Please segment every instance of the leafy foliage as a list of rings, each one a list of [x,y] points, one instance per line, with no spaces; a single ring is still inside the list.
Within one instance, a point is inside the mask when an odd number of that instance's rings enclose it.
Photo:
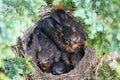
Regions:
[[[98,56],[102,56],[102,53],[109,54],[115,51],[116,51],[120,53],[120,36],[120,18],[119,19],[120,13],[119,6],[120,4],[118,0],[104,0],[106,1],[100,0],[73,0],[74,3],[77,8],[73,14],[77,17],[82,21],[83,21],[86,31],[88,32],[89,38],[87,41],[88,44],[90,44],[96,49]],[[116,67],[114,71],[110,72],[108,72],[112,70],[111,69],[108,64],[110,63],[103,63],[99,71],[99,80],[112,80],[110,79],[118,80],[120,79],[119,70],[118,68],[120,65],[117,63]]]
[[[118,67],[120,67],[119,63],[118,65],[117,63],[116,70],[111,70],[111,68],[109,66],[109,62],[105,63],[105,64],[101,66],[100,70],[98,71],[99,73],[98,77],[99,76],[100,77],[99,80],[110,80],[114,79],[115,80],[119,80],[120,78],[120,74],[118,73],[117,72]],[[119,71],[119,70],[118,69],[118,71]]]
[[[120,31],[120,24],[119,22],[120,20],[118,16],[120,16],[119,5],[119,4],[118,0],[111,0],[113,1],[108,0],[102,1],[104,0],[80,0],[82,1],[77,0],[73,0],[73,3],[74,1],[76,8],[77,6],[76,12],[75,10],[74,14],[76,17],[80,17],[84,22],[86,26],[86,29],[88,33],[90,40],[89,38],[88,43],[92,45],[97,49],[98,53],[104,52],[104,53],[108,54],[112,51],[118,51],[120,52],[119,48],[120,46],[119,40],[120,42],[118,35],[119,37]]]
[[[6,77],[5,74],[2,73],[1,70],[3,66],[3,62],[4,61],[0,60],[0,80],[8,80],[10,79]]]
[[[84,27],[87,32],[89,36],[89,38],[86,43],[92,45],[96,50],[98,54],[99,57],[100,55],[101,57],[102,53],[109,54],[112,52],[117,51],[120,53],[120,22],[120,17],[119,19],[120,14],[119,5],[120,5],[119,0],[74,0],[44,0],[46,1],[40,0],[1,0],[0,3],[0,59],[4,59],[8,57],[11,58],[9,62],[7,65],[5,62],[5,66],[8,66],[4,69],[6,70],[6,75],[7,75],[13,80],[18,78],[18,74],[22,72],[23,70],[27,70],[26,72],[29,72],[29,68],[28,71],[27,68],[23,68],[22,64],[24,64],[23,60],[24,61],[26,62],[28,60],[24,59],[14,58],[15,56],[13,52],[11,51],[10,46],[16,42],[18,36],[20,36],[23,31],[30,26],[32,26],[35,21],[36,19],[37,21],[38,17],[36,14],[37,13],[40,6],[43,5],[47,5],[45,1],[50,5],[62,4],[67,7],[75,7],[75,10],[73,14],[79,20],[83,23]],[[112,72],[116,75],[113,75],[109,72],[103,71],[107,69],[108,65],[108,62],[107,64],[103,64],[99,73],[101,79],[110,79],[115,78],[116,80],[120,78],[118,76],[119,71],[118,69],[120,61],[118,59],[118,66],[114,72]],[[7,79],[3,73],[1,71],[0,73],[0,79],[7,80]],[[14,70],[13,73],[7,73],[7,69]],[[0,65],[2,68],[3,64],[3,61],[0,61]],[[9,63],[10,63],[14,65],[9,65]],[[17,64],[14,64],[12,63],[16,63]],[[14,79],[13,78],[12,76],[14,76]]]
[[[4,73],[10,78],[13,80],[18,80],[20,77],[21,79],[22,80],[22,77],[18,75],[20,74],[24,73],[22,72],[27,73],[34,72],[34,70],[32,66],[29,61],[31,59],[29,58],[12,58],[10,59],[6,59],[5,62],[4,66],[3,70],[4,68]]]
[[[32,26],[34,22],[34,21],[38,19],[38,16],[36,14],[39,9],[40,6],[42,5],[46,5],[46,3],[45,2],[41,0],[42,1],[36,0],[0,0],[0,60],[7,58],[12,58],[8,63],[8,65],[5,61],[5,66],[8,66],[5,68],[6,74],[7,76],[11,78],[11,80],[20,80],[21,78],[17,75],[23,71],[21,70],[26,70],[26,72],[31,71],[31,68],[29,64],[28,64],[29,66],[23,68],[23,66],[22,65],[24,64],[23,61],[27,61],[25,58],[25,60],[23,59],[15,58],[14,59],[15,55],[11,50],[10,46],[16,43],[17,37],[20,36],[23,31],[30,26]],[[3,74],[1,70],[0,73],[0,80],[7,80],[7,79],[4,74]],[[4,62],[2,61],[0,61],[0,63],[2,63]],[[20,64],[16,64],[17,61]],[[3,64],[1,64],[2,67]],[[22,77],[22,79],[22,80],[24,79]],[[22,67],[20,67],[21,65]]]

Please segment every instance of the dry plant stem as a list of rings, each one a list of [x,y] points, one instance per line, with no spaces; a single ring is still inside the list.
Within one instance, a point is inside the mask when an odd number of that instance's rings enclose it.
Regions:
[[[99,60],[98,64],[96,66],[93,70],[92,75],[92,79],[94,80],[98,80],[98,71],[100,67],[102,64],[104,56],[102,56]]]
[[[99,74],[97,72],[99,68],[102,64],[103,60],[103,57],[101,57],[99,62],[97,66],[96,65],[95,74]]]

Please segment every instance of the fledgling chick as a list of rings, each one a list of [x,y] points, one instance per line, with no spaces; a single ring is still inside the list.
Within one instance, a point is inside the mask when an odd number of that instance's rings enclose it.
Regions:
[[[66,14],[64,10],[60,9],[59,9],[55,10],[55,11],[51,13],[51,16],[46,18],[39,21],[37,25],[37,28],[47,35],[55,44],[60,50],[65,52],[74,53],[77,48],[82,45],[84,45],[84,42],[87,38],[87,34],[84,30],[80,23],[77,22],[71,17],[67,14]]]
[[[40,32],[41,31],[35,30],[35,34],[38,35],[39,43],[40,47],[41,45],[41,50],[38,51],[36,57],[37,55],[37,61],[38,65],[42,71],[47,72],[49,71],[49,67],[50,67],[52,63],[57,62],[59,61],[61,54],[61,53],[54,44],[48,37],[47,39],[47,36]]]
[[[75,67],[79,64],[79,62],[82,58],[84,55],[84,51],[82,46],[81,48],[79,48],[78,52],[77,50],[75,54],[71,54],[71,58],[70,58],[72,66]]]
[[[63,62],[65,61],[60,60],[60,61],[53,63],[51,67],[51,73],[55,75],[58,75],[68,72],[67,69],[67,65]]]
[[[63,41],[62,34],[63,36],[62,29],[60,26],[61,25],[59,25],[54,21],[53,20],[51,17],[47,17],[49,18],[46,18],[42,20],[39,21],[36,28],[37,29],[41,31],[46,35],[47,35],[47,37],[51,39],[58,48],[62,51],[66,51],[66,49]],[[59,28],[59,29],[58,30],[58,28]]]
[[[75,21],[72,17],[65,13],[65,11],[61,9],[57,9],[59,10],[55,10],[51,15],[54,20],[60,25],[61,25],[62,29],[64,44],[65,42],[66,50],[69,52],[75,52],[75,49],[78,48],[80,47],[78,46],[84,45],[84,42],[87,38],[88,37],[86,32],[84,31],[83,27],[79,22]]]

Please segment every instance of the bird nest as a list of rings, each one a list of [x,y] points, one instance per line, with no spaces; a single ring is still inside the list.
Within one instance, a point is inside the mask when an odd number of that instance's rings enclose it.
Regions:
[[[85,45],[83,48],[84,52],[84,56],[82,58],[79,62],[77,66],[73,67],[75,68],[71,70],[67,73],[59,75],[54,75],[50,73],[46,73],[42,71],[41,70],[37,65],[36,62],[36,49],[40,49],[39,48],[37,44],[39,44],[36,38],[35,39],[35,35],[34,34],[31,38],[31,33],[32,35],[34,32],[34,28],[35,30],[36,26],[35,26],[28,28],[23,34],[23,36],[19,37],[18,40],[17,44],[14,46],[13,47],[14,51],[16,52],[19,57],[23,57],[24,58],[30,56],[32,57],[31,63],[33,67],[35,70],[35,72],[34,73],[26,74],[25,73],[26,77],[25,76],[26,80],[83,80],[87,78],[89,73],[92,72],[97,65],[98,61],[98,58],[96,57],[96,53],[94,49],[90,46],[89,45]],[[31,46],[28,47],[28,45],[30,45],[31,43]],[[32,38],[33,38],[32,41],[30,41],[31,39]]]
[[[78,80],[85,79],[87,78],[89,73],[92,72],[98,62],[98,58],[96,56],[95,50],[91,47],[87,45],[85,46],[84,47],[84,51],[85,53],[83,57],[79,62],[78,64],[74,69],[67,73],[59,75],[54,75],[50,73],[45,73],[41,71],[35,63],[36,63],[35,59],[35,55],[33,54],[26,54],[26,49],[27,49],[26,45],[27,45],[30,38],[30,34],[33,33],[34,27],[30,27],[30,28],[26,30],[23,36],[18,38],[18,42],[14,47],[14,49],[19,57],[24,57],[22,58],[29,56],[31,56],[33,58],[31,62],[31,63],[35,69],[36,70],[35,73],[30,74],[26,74],[27,77],[25,78],[28,80],[42,80],[40,79],[45,80]],[[34,45],[32,48],[32,45],[29,51],[32,53],[34,53]]]

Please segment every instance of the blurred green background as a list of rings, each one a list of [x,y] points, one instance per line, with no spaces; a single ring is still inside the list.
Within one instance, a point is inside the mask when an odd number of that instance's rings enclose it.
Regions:
[[[29,27],[33,25],[35,21],[39,19],[37,15],[37,11],[38,12],[41,5],[50,5],[63,4],[65,7],[70,8],[74,6],[75,7],[75,11],[72,13],[83,25],[89,36],[89,39],[85,42],[88,44],[92,46],[96,49],[98,57],[101,57],[103,53],[109,55],[113,53],[113,52],[120,53],[120,0],[0,0],[0,80],[24,80],[24,78],[18,75],[24,71],[25,69],[27,73],[28,72],[34,71],[33,69],[31,70],[32,67],[31,66],[26,68],[23,66],[21,65],[25,64],[30,65],[28,61],[30,60],[27,57],[26,59],[18,58],[15,55],[11,50],[10,46],[15,44],[18,36],[22,35],[22,32]],[[111,74],[111,72],[107,72],[106,69],[112,69],[109,67],[109,63],[111,62],[104,63],[100,66],[99,73],[99,80],[120,80],[120,68],[119,70],[120,64],[120,59],[116,59],[117,63],[116,67],[113,71]],[[6,63],[5,59],[9,60]]]

